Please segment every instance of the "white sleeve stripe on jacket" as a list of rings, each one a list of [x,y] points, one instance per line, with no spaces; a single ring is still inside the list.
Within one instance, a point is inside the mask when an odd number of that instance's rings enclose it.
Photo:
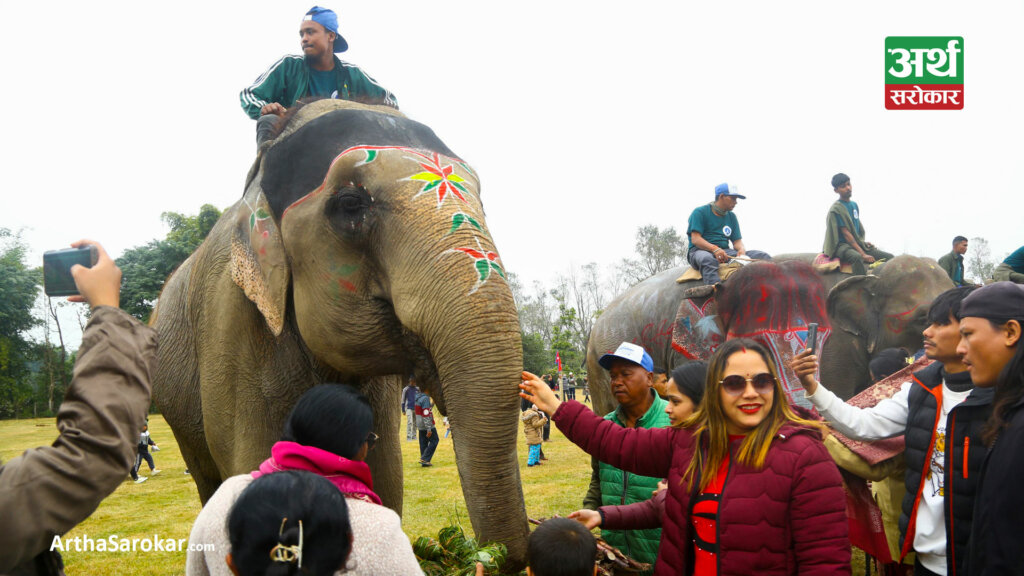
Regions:
[[[267,70],[257,78],[253,84],[242,91],[242,99],[248,104],[255,105],[260,107],[265,106],[267,102],[256,97],[252,91],[257,88],[286,60],[290,58],[302,58],[302,56],[290,55],[285,55],[276,62]]]

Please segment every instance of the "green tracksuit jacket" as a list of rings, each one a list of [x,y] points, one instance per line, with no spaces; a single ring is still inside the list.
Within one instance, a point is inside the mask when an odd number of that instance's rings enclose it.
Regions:
[[[266,71],[250,86],[241,91],[240,98],[242,109],[253,119],[259,119],[261,108],[271,102],[279,103],[286,108],[292,107],[296,100],[309,96],[309,68],[303,55],[289,55],[281,58]],[[335,97],[340,99],[356,101],[369,104],[386,105],[398,109],[396,97],[356,66],[340,60],[335,55],[334,59],[338,90]]]

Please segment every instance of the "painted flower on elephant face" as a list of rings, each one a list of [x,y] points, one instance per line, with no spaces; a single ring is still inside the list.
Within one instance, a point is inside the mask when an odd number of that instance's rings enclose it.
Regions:
[[[425,171],[412,175],[407,179],[426,182],[425,186],[413,198],[429,192],[437,192],[437,207],[440,208],[447,196],[452,195],[465,203],[469,203],[463,194],[470,194],[466,185],[467,181],[454,172],[454,164],[449,164],[442,166],[440,155],[436,152],[431,154],[429,158],[423,155],[417,155],[427,158],[427,162],[418,162]]]
[[[502,266],[497,262],[501,259],[496,252],[481,250],[465,247],[449,250],[449,252],[460,252],[470,256],[473,260],[473,264],[478,276],[476,283],[469,293],[472,294],[477,291],[480,287],[490,279],[492,272],[496,272],[503,280],[505,276]]]

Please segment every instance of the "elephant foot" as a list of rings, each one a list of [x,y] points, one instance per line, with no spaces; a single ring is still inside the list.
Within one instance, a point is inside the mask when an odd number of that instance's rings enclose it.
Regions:
[[[685,290],[683,294],[684,298],[692,299],[697,298],[702,298],[710,296],[715,291],[715,285],[711,284],[707,285],[702,285],[689,288]]]

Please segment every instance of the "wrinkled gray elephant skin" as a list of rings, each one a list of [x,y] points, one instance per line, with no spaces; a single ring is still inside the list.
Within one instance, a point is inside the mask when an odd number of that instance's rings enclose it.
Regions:
[[[401,375],[413,373],[451,421],[458,470],[469,514],[478,539],[506,542],[513,560],[523,562],[528,528],[517,462],[518,390],[522,360],[516,308],[486,223],[476,174],[427,128],[392,110],[324,99],[298,109],[275,140],[263,147],[249,175],[242,199],[227,210],[198,250],[169,278],[153,320],[160,336],[159,365],[154,381],[154,398],[171,426],[204,503],[224,478],[256,469],[278,439],[290,409],[305,390],[324,381],[357,385],[371,401],[380,440],[368,459],[376,488],[387,506],[401,512],[403,481],[399,431]]]

